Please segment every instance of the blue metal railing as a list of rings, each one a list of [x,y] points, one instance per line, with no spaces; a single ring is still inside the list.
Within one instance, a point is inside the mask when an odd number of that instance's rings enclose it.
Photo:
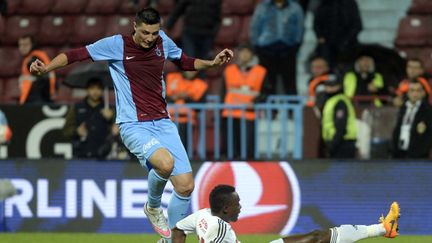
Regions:
[[[211,96],[207,98],[208,103],[194,103],[182,105],[172,104],[168,106],[174,110],[173,118],[178,126],[179,110],[182,109],[182,116],[186,111],[188,120],[186,132],[187,140],[185,147],[190,158],[194,158],[193,129],[196,125],[198,132],[197,154],[199,159],[203,160],[210,159],[207,155],[206,139],[207,135],[206,129],[208,125],[213,127],[213,155],[213,159],[218,160],[222,158],[221,143],[221,134],[226,132],[226,150],[223,157],[230,160],[234,158],[234,145],[233,141],[234,137],[233,118],[229,116],[226,119],[226,130],[222,131],[221,126],[221,112],[225,109],[229,111],[236,110],[241,110],[242,114],[240,121],[240,159],[244,160],[249,159],[285,159],[289,157],[288,144],[289,138],[287,134],[289,124],[294,124],[293,148],[291,157],[295,159],[301,159],[303,151],[302,139],[303,135],[303,116],[304,98],[297,96],[269,96],[266,103],[255,104],[253,108],[256,114],[255,125],[255,151],[253,151],[253,158],[247,158],[248,150],[247,143],[248,137],[252,134],[247,134],[245,112],[251,108],[244,105],[229,105],[221,103],[218,96]],[[280,142],[277,151],[273,151],[272,145],[274,140],[273,127],[280,127]],[[265,144],[265,152],[260,154],[259,147],[260,142]],[[265,128],[263,134],[259,131],[262,123],[265,123]],[[194,126],[192,110],[196,112],[195,120],[196,122]],[[213,119],[208,121],[207,117],[208,114],[213,114]]]

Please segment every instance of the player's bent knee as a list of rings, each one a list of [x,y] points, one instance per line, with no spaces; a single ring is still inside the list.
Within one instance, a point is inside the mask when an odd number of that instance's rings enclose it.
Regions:
[[[190,196],[192,193],[194,189],[194,182],[192,181],[187,183],[186,183],[182,185],[177,185],[179,186],[175,187],[175,190],[179,195],[184,196]]]

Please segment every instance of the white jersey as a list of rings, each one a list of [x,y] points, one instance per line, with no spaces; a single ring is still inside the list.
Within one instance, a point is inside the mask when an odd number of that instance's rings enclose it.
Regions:
[[[199,238],[200,243],[241,243],[237,240],[236,235],[230,224],[216,216],[213,216],[210,209],[206,208],[207,209],[202,209],[190,215],[177,223],[176,226],[179,229],[185,231],[186,234],[195,233]]]

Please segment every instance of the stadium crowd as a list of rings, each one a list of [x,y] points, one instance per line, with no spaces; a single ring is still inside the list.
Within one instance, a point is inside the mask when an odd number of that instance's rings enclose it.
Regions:
[[[252,158],[255,150],[255,119],[259,119],[262,114],[255,114],[253,108],[255,103],[264,103],[270,95],[300,95],[306,98],[305,107],[312,110],[320,122],[319,157],[328,158],[357,158],[356,142],[362,135],[356,122],[364,110],[379,111],[386,108],[398,109],[398,113],[386,118],[395,121],[390,148],[385,151],[394,158],[430,158],[432,143],[432,80],[427,71],[432,69],[430,57],[425,57],[416,52],[409,53],[405,58],[400,57],[397,50],[375,45],[364,45],[357,39],[362,27],[359,9],[355,0],[318,0],[314,1],[280,0],[257,1],[253,0],[230,1],[210,0],[146,1],[142,0],[126,1],[77,1],[73,4],[60,0],[43,0],[35,7],[24,0],[4,1],[0,2],[0,99],[2,105],[24,105],[71,104],[63,130],[66,137],[73,141],[74,158],[116,158],[125,159],[130,156],[122,149],[117,126],[113,123],[114,112],[103,95],[112,96],[111,87],[102,80],[83,73],[80,87],[85,89],[85,93],[76,89],[79,85],[68,83],[68,79],[73,73],[72,68],[39,76],[32,75],[29,71],[30,64],[37,59],[47,64],[58,50],[88,44],[102,37],[116,33],[131,34],[131,17],[134,10],[153,5],[162,13],[164,29],[188,55],[206,59],[225,47],[236,48],[235,61],[222,68],[200,72],[181,72],[173,63],[167,63],[165,68],[166,92],[168,102],[178,104],[201,103],[208,102],[207,95],[218,96],[221,102],[231,105],[245,105],[247,110],[222,110],[222,130],[227,131],[228,117],[232,117],[234,157],[239,157],[242,116],[246,119],[245,128],[249,137],[247,158]],[[314,12],[313,29],[317,39],[316,47],[305,64],[310,74],[306,94],[299,92],[296,70],[299,52],[305,33],[305,9]],[[197,125],[197,112],[185,109],[170,109],[171,117],[177,120],[183,144],[188,144],[187,127],[190,122],[195,130]],[[403,30],[404,20],[400,24],[400,37],[396,41],[396,48],[403,50],[411,45],[421,48],[431,47],[430,39],[421,44],[409,42],[405,37],[411,35],[419,41],[421,34]],[[0,131],[0,141],[4,143],[10,142],[12,132],[2,115]],[[414,0],[410,13],[426,15],[431,13],[419,12]],[[222,145],[226,145],[226,139],[222,133]],[[380,121],[385,126],[390,122]],[[279,114],[273,114],[274,120]]]

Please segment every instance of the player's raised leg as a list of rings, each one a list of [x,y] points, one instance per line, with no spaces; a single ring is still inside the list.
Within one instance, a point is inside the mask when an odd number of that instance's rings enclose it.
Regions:
[[[149,192],[148,201],[144,207],[144,211],[156,232],[165,238],[171,238],[171,231],[166,219],[163,214],[161,207],[161,198],[165,187],[169,177],[172,172],[174,165],[174,161],[172,156],[167,149],[163,148],[158,148],[151,156],[148,160],[153,168],[149,171],[148,178],[148,194]]]
[[[175,227],[176,223],[182,219],[187,216],[187,212],[189,207],[191,198],[191,194],[194,188],[194,183],[193,176],[191,172],[187,173],[173,176],[170,179],[174,187],[174,191],[169,203],[168,208],[168,214],[169,226],[171,229]]]

